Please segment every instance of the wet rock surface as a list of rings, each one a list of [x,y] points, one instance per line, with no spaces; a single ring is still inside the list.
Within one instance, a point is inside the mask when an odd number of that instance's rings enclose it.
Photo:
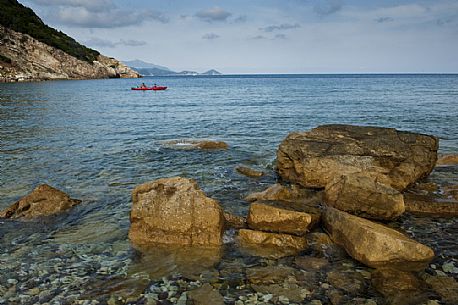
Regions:
[[[70,198],[67,194],[48,185],[44,184],[37,187],[29,194],[10,206],[10,207],[0,212],[0,218],[20,218],[29,219],[33,218],[53,215],[67,210],[82,202],[79,200]]]
[[[211,150],[228,149],[229,145],[223,141],[219,141],[203,139],[181,139],[177,140],[173,140],[163,141],[163,145],[168,148],[174,149],[191,150],[196,149]]]
[[[130,216],[131,224],[129,235],[130,240],[136,244],[149,244],[153,243],[210,246],[221,246],[224,223],[223,211],[217,201],[207,197],[194,180],[178,177],[173,178],[166,178],[143,184],[135,188],[132,194],[133,205]]]
[[[264,172],[256,170],[252,168],[244,166],[237,166],[236,169],[236,171],[243,175],[248,176],[246,177],[258,178],[264,175]]]

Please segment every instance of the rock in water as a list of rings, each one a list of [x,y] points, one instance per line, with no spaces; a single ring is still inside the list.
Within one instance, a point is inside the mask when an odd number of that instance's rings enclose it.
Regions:
[[[306,238],[285,234],[270,233],[252,230],[245,229],[241,229],[239,232],[238,239],[242,246],[249,247],[264,248],[262,249],[268,248],[280,250],[290,255],[297,252],[305,249],[307,245]]]
[[[133,191],[132,196],[133,206],[130,214],[131,226],[129,232],[129,238],[135,244],[141,245],[154,243],[167,244],[211,246],[221,245],[224,222],[223,211],[217,201],[207,197],[194,180],[178,177],[173,178],[164,178],[137,186]]]
[[[258,203],[252,203],[247,218],[248,225],[251,229],[264,231],[278,233],[284,233],[298,235],[304,235],[312,221],[311,215],[301,212],[292,211]]]
[[[333,241],[345,248],[345,249],[350,256],[368,266],[375,268],[384,267],[410,271],[423,270],[434,257],[434,253],[432,249],[409,238],[395,230],[359,217],[351,215],[333,208],[329,208],[324,212],[323,219],[325,227]]]
[[[344,125],[324,125],[307,132],[290,133],[278,148],[277,159],[278,172],[284,180],[300,184],[306,187],[324,188],[333,178],[341,175],[359,172],[372,173],[376,175],[386,175],[390,180],[391,186],[400,191],[417,180],[428,175],[434,167],[437,159],[438,139],[432,136],[400,131],[390,128],[368,127]]]
[[[197,305],[207,305],[211,304],[216,305],[224,305],[224,299],[222,295],[218,292],[219,291],[215,289],[209,284],[207,283],[196,289],[192,290],[187,293],[188,298],[192,301],[192,304]]]
[[[236,171],[248,177],[257,178],[262,177],[264,174],[264,172],[253,169],[249,167],[243,166],[237,166],[236,169]]]
[[[351,174],[347,175],[343,175],[334,179],[326,185],[325,192],[325,202],[329,205],[340,210],[345,211],[360,216],[376,219],[389,220],[395,218],[403,213],[405,209],[403,196],[400,192],[388,185],[378,181],[377,177],[371,177],[359,174]]]
[[[24,218],[28,219],[43,216],[49,216],[66,210],[80,203],[80,200],[70,198],[67,194],[46,184],[44,184],[37,187],[28,195],[24,197],[6,209],[0,212],[0,218]]]
[[[437,161],[436,165],[443,165],[447,166],[458,165],[458,155],[454,154],[456,155],[444,155],[440,157]]]

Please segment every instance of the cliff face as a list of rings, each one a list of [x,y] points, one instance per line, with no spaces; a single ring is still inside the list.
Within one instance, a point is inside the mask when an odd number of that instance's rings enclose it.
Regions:
[[[0,25],[0,82],[28,81],[37,80],[68,79],[85,79],[108,78],[137,78],[141,76],[136,72],[122,63],[115,59],[100,55],[91,63],[77,59],[61,50],[50,46],[39,41],[26,34],[20,33],[4,27]]]

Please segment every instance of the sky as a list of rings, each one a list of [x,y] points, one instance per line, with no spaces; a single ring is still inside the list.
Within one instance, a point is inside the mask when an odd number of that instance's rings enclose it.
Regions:
[[[190,70],[201,72],[212,69],[229,74],[268,73],[458,73],[458,0],[395,1],[339,0],[181,0],[19,0],[24,5],[30,7],[49,25],[64,32],[78,41],[107,55],[122,60],[138,59],[167,67],[175,71]]]

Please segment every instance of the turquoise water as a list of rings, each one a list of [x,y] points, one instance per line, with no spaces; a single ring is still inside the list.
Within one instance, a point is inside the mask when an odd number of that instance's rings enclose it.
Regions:
[[[158,178],[178,175],[196,179],[207,194],[221,201],[225,209],[238,214],[245,214],[248,205],[241,199],[250,192],[261,190],[276,180],[273,170],[276,148],[289,132],[309,129],[322,124],[337,123],[380,126],[436,135],[440,138],[440,152],[445,153],[458,152],[458,75],[267,75],[262,76],[184,77],[144,78],[143,83],[169,86],[169,90],[160,92],[142,92],[130,91],[141,81],[130,79],[95,80],[0,84],[0,209],[7,207],[41,183],[47,183],[83,201],[81,205],[54,219],[22,226],[10,221],[0,222],[0,260],[5,263],[13,258],[31,266],[46,267],[54,253],[75,253],[80,251],[97,259],[127,262],[120,268],[129,268],[132,259],[127,238],[130,191],[140,183]],[[164,146],[163,141],[175,139],[199,139],[203,138],[226,141],[231,148],[220,151],[183,151]],[[269,175],[259,180],[249,179],[236,173],[234,169],[236,165],[245,165],[266,171]],[[33,256],[26,249],[37,251]],[[12,267],[4,272],[16,272]]]

